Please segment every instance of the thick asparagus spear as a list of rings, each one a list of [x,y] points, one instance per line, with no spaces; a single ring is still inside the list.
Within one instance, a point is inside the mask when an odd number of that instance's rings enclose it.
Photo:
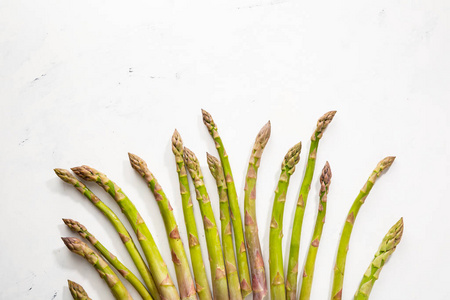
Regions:
[[[345,268],[346,258],[349,247],[350,238],[355,220],[360,209],[366,198],[370,192],[377,179],[383,172],[389,168],[396,157],[387,157],[380,161],[354,201],[347,216],[340,239],[334,271],[334,276],[332,290],[331,299],[336,300],[342,299],[342,292]]]
[[[300,299],[305,300],[309,300],[310,298],[314,272],[316,258],[322,234],[325,221],[326,214],[327,200],[327,196],[332,175],[330,167],[327,161],[321,173],[320,181],[321,187],[320,186],[319,199],[320,197],[318,211],[313,235],[311,241],[304,269],[303,276],[302,284],[300,294]]]
[[[151,294],[154,299],[161,300],[160,295],[152,276],[146,264],[126,228],[115,213],[105,204],[90,190],[67,170],[63,169],[54,169],[57,176],[65,182],[72,185],[82,194],[98,209],[107,217],[118,233],[138,270]]]
[[[240,210],[235,186],[230,165],[229,160],[222,141],[219,135],[216,124],[214,122],[210,114],[202,109],[203,121],[214,141],[221,161],[226,181],[229,205],[230,205],[232,222],[234,235],[236,253],[240,280],[242,295],[245,297],[252,292],[250,284],[250,275],[248,265],[245,241],[243,228]]]
[[[288,300],[296,300],[298,273],[298,265],[301,234],[303,220],[308,196],[314,172],[319,141],[328,125],[332,120],[336,112],[337,111],[330,111],[325,114],[318,120],[316,128],[312,136],[307,164],[298,199],[292,228],[292,232],[290,244],[290,249],[288,263],[286,286]]]
[[[113,254],[105,247],[87,230],[85,226],[74,220],[70,219],[63,219],[63,221],[72,231],[76,232],[81,236],[89,241],[102,255],[128,282],[130,282],[144,300],[149,300],[153,299],[145,287],[135,275],[121,262],[117,258],[114,254]]]
[[[89,181],[94,181],[113,197],[124,213],[137,236],[150,268],[153,277],[162,299],[172,300],[174,299],[178,300],[180,298],[178,293],[169,274],[167,267],[149,230],[143,219],[132,202],[119,187],[104,174],[94,169],[86,166],[72,168],[73,172],[83,179]]]
[[[382,268],[386,262],[395,250],[397,245],[399,244],[402,237],[403,231],[403,218],[402,218],[392,227],[391,227],[387,234],[383,239],[375,256],[364,275],[359,287],[355,295],[355,300],[365,300],[369,299],[370,293],[375,282],[378,278]]]
[[[197,298],[195,289],[184,247],[178,230],[178,226],[170,203],[160,185],[148,168],[146,162],[136,155],[129,153],[130,162],[132,166],[144,179],[151,190],[156,200],[163,218],[169,244],[177,278],[181,299],[190,300],[196,300]]]
[[[183,157],[184,149],[182,140],[177,130],[175,130],[172,139],[172,148],[177,166],[177,171],[179,180],[183,211],[188,236],[190,255],[192,263],[193,271],[196,284],[196,289],[200,300],[212,300],[212,297],[209,284],[204,265],[202,255],[194,214],[191,198],[188,179]]]
[[[70,292],[74,300],[92,300],[88,295],[82,286],[70,280],[68,280],[68,284]]]
[[[111,290],[116,299],[121,300],[132,300],[132,298],[128,292],[125,287],[106,262],[100,257],[90,248],[87,245],[76,238],[66,237],[67,238],[62,238],[63,242],[67,246],[69,250],[85,258],[98,272],[101,278],[104,279],[107,284]]]
[[[226,185],[222,167],[218,159],[207,153],[207,160],[210,171],[216,181],[219,196],[222,244],[224,255],[227,276],[230,300],[242,299],[242,297],[236,263],[233,242],[231,227],[231,222]]]
[[[295,171],[295,165],[299,162],[301,147],[301,143],[298,143],[289,150],[285,157],[281,166],[281,172],[274,198],[271,223],[270,224],[269,247],[270,282],[271,288],[271,299],[282,300],[286,299],[286,295],[283,262],[282,245],[283,229],[283,217],[287,191],[289,183],[290,177]]]
[[[185,147],[184,150],[184,160],[195,186],[196,195],[200,208],[203,220],[207,246],[210,259],[210,265],[214,298],[218,300],[229,299],[228,294],[228,288],[225,268],[222,249],[221,247],[219,234],[208,194],[204,184],[203,177],[198,159],[192,151]]]
[[[270,120],[260,131],[257,136],[255,141],[249,161],[244,190],[245,191],[244,202],[244,214],[245,234],[252,276],[252,280],[253,300],[262,300],[266,295],[268,290],[266,280],[266,276],[262,254],[259,238],[256,214],[256,186],[257,174],[259,167],[262,154],[270,136],[271,130]]]

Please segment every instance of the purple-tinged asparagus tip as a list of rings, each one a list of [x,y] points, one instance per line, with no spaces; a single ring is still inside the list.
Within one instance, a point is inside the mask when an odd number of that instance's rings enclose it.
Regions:
[[[78,176],[83,179],[87,181],[95,181],[96,179],[96,178],[95,174],[99,172],[89,166],[83,165],[83,166],[75,167],[71,168],[72,171]]]
[[[270,137],[271,133],[271,124],[270,119],[262,128],[258,134],[256,138],[256,142],[258,142],[261,146],[263,148],[265,147]]]

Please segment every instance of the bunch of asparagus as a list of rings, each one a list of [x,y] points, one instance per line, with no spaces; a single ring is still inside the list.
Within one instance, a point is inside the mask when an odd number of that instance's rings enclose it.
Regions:
[[[73,186],[107,217],[118,234],[138,270],[140,279],[133,273],[80,223],[71,219],[63,219],[64,223],[72,230],[88,241],[99,253],[77,238],[69,237],[61,238],[69,250],[85,258],[98,272],[105,281],[116,299],[133,299],[113,269],[132,285],[143,299],[175,300],[180,299],[220,300],[227,299],[242,299],[253,293],[253,299],[258,300],[267,297],[269,285],[271,298],[277,300],[310,299],[316,259],[324,226],[327,207],[327,198],[332,176],[330,165],[327,161],[321,172],[318,210],[316,223],[301,277],[301,287],[298,293],[299,252],[303,219],[314,172],[319,142],[336,112],[330,111],[321,117],[312,136],[305,172],[295,210],[286,277],[284,271],[282,242],[283,232],[283,215],[290,178],[300,160],[301,142],[294,145],[284,157],[274,199],[270,224],[269,257],[269,282],[267,279],[259,237],[256,215],[256,182],[262,154],[271,134],[271,123],[267,123],[257,135],[250,157],[244,188],[244,214],[242,218],[229,160],[215,122],[209,113],[202,109],[203,121],[215,144],[219,158],[207,153],[207,161],[209,169],[216,182],[220,208],[220,235],[198,158],[194,153],[184,146],[180,135],[176,129],[172,137],[172,148],[178,173],[180,194],[192,267],[192,274],[172,207],[162,188],[144,160],[129,152],[130,165],[142,176],[158,205],[165,227],[178,284],[178,290],[174,284],[159,250],[142,216],[121,188],[104,174],[88,166],[71,168],[76,176],[66,169],[54,169],[57,176]],[[331,299],[341,299],[346,259],[351,234],[358,212],[379,176],[391,166],[395,157],[385,157],[376,167],[354,201],[346,218],[338,248],[331,295]],[[401,239],[403,231],[403,219],[399,219],[386,235],[367,270],[355,295],[355,299],[368,299],[372,288],[384,264],[393,252]],[[79,179],[97,183],[116,201],[130,224],[141,247],[145,260],[139,251],[133,239],[117,215]],[[196,197],[201,213],[209,258],[212,282],[211,289],[203,261],[188,178],[188,173],[192,179]],[[74,299],[90,299],[81,285],[69,280],[69,289]]]

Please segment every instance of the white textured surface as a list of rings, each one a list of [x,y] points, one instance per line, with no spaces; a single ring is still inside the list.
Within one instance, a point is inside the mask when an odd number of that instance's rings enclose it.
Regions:
[[[374,287],[371,299],[445,299],[449,297],[447,269],[450,265],[449,173],[450,7],[448,1],[354,1],[338,2],[246,0],[218,1],[34,1],[5,0],[0,2],[0,154],[2,198],[1,220],[0,299],[71,299],[66,283],[68,278],[82,284],[94,300],[113,298],[96,273],[87,263],[66,249],[59,237],[73,235],[61,222],[62,216],[79,220],[127,264],[131,262],[108,222],[75,190],[58,179],[51,169],[88,164],[106,173],[121,186],[141,211],[156,239],[174,277],[162,222],[152,196],[127,161],[127,151],[134,152],[145,159],[172,201],[182,237],[186,241],[174,162],[170,146],[171,133],[177,127],[185,142],[200,157],[216,214],[218,206],[214,183],[206,167],[205,151],[216,153],[212,142],[201,121],[200,108],[205,108],[214,116],[229,154],[239,195],[243,198],[244,177],[252,143],[260,127],[270,118],[272,125],[272,136],[263,156],[258,181],[258,217],[265,261],[268,257],[268,228],[272,200],[281,160],[288,148],[301,139],[304,144],[302,159],[292,179],[286,205],[284,246],[288,245],[293,211],[303,173],[310,136],[318,117],[332,108],[339,111],[320,144],[316,171],[306,213],[300,258],[303,263],[313,226],[317,204],[318,174],[327,159],[334,173],[329,196],[327,221],[318,256],[312,299],[326,299],[330,295],[332,272],[339,236],[349,207],[376,163],[386,155],[396,155],[397,159],[390,171],[379,180],[360,212],[352,237],[344,289],[344,299],[350,299],[385,232],[403,215],[405,224],[403,240]],[[90,184],[93,190],[120,215],[120,211],[104,192]]]

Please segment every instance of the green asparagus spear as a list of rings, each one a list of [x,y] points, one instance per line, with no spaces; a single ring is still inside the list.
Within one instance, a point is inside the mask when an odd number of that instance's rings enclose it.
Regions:
[[[301,147],[301,143],[298,143],[289,150],[285,157],[281,166],[281,172],[274,198],[271,223],[270,224],[269,247],[270,282],[271,288],[271,298],[277,300],[281,299],[282,300],[286,299],[282,249],[282,242],[283,232],[282,234],[284,207],[286,199],[286,195],[289,183],[290,177],[295,171],[295,165],[299,162]]]
[[[225,263],[228,283],[230,300],[241,300],[242,296],[240,286],[235,257],[233,242],[231,227],[231,221],[229,209],[228,198],[226,189],[227,189],[222,167],[219,160],[207,153],[207,160],[210,171],[216,181],[219,196],[220,208],[221,231],[222,239],[222,246],[224,254]]]
[[[170,203],[160,185],[148,168],[146,162],[136,155],[129,153],[130,162],[133,168],[143,177],[153,194],[159,207],[165,225],[167,236],[176,273],[181,299],[186,300],[196,300],[197,298],[195,289],[184,247],[178,230],[178,226]]]
[[[364,275],[359,287],[355,295],[355,300],[365,300],[369,299],[370,293],[375,282],[378,278],[381,271],[385,263],[395,250],[397,245],[399,244],[402,237],[403,231],[403,218],[401,218],[389,231],[383,239],[375,256]]]
[[[298,266],[300,243],[302,226],[307,200],[314,172],[319,142],[324,132],[336,113],[336,111],[331,111],[326,113],[318,120],[316,128],[311,138],[311,142],[310,146],[308,159],[305,172],[298,199],[292,228],[292,232],[290,244],[290,249],[288,263],[286,286],[288,300],[296,300],[298,273]]]
[[[89,241],[116,270],[128,281],[129,281],[138,292],[143,299],[148,300],[153,299],[145,287],[140,281],[123,263],[118,260],[116,256],[107,249],[87,230],[85,226],[74,220],[70,219],[63,219],[63,221],[72,231],[76,232],[81,236]]]
[[[204,184],[203,177],[198,159],[192,151],[185,147],[184,150],[184,160],[195,186],[196,195],[200,208],[203,220],[207,246],[210,259],[210,265],[214,298],[218,300],[229,299],[228,294],[228,288],[225,268],[222,249],[221,247],[219,234],[208,194]]]
[[[87,181],[94,181],[113,197],[124,213],[133,229],[139,241],[148,263],[153,277],[162,299],[172,300],[175,299],[180,299],[179,295],[169,274],[167,267],[149,230],[143,219],[132,202],[119,187],[104,174],[94,169],[87,166],[72,168],[72,169],[76,175]]]
[[[82,286],[70,280],[68,280],[68,284],[70,292],[74,300],[92,300],[88,295]]]
[[[396,157],[387,157],[380,161],[354,201],[347,216],[341,236],[338,248],[336,263],[334,270],[334,275],[331,298],[333,300],[338,300],[342,299],[342,292],[346,258],[349,247],[350,238],[355,220],[360,209],[366,198],[370,192],[377,179],[383,172],[389,168]]]
[[[305,300],[309,300],[310,298],[314,272],[316,258],[322,234],[325,221],[326,214],[327,200],[327,196],[332,175],[330,167],[327,161],[321,173],[320,182],[321,186],[319,194],[320,199],[319,202],[318,212],[317,216],[314,230],[304,269],[303,276],[302,284],[300,294],[300,299]]]
[[[175,130],[172,139],[172,148],[177,166],[177,171],[179,180],[183,211],[188,236],[190,255],[192,263],[193,271],[196,283],[196,289],[200,300],[212,300],[212,297],[209,284],[204,265],[202,255],[193,209],[193,204],[191,200],[189,185],[186,169],[183,158],[184,149],[181,137],[177,130]]]
[[[231,214],[234,236],[236,253],[241,287],[242,294],[244,298],[252,292],[252,289],[250,285],[250,274],[248,265],[244,233],[240,210],[235,186],[230,165],[229,160],[222,141],[219,135],[216,124],[214,122],[210,114],[202,109],[203,121],[214,141],[220,158],[226,180],[228,197]]]
[[[268,290],[266,280],[266,276],[262,254],[259,238],[256,214],[256,186],[257,174],[259,167],[262,154],[270,136],[271,130],[270,120],[260,131],[257,136],[255,141],[249,161],[244,191],[245,191],[244,202],[244,214],[245,234],[252,276],[252,280],[253,300],[262,300],[266,295]]]
[[[106,262],[100,257],[91,249],[87,245],[76,238],[66,237],[67,238],[62,238],[63,242],[67,246],[69,250],[85,258],[98,272],[101,278],[104,279],[107,284],[111,290],[116,299],[121,300],[132,300],[132,298],[125,287]]]
[[[90,190],[67,170],[63,169],[54,169],[57,176],[65,182],[72,185],[82,194],[98,209],[104,214],[115,228],[143,279],[153,298],[157,300],[161,300],[158,290],[151,274],[128,231],[115,213],[105,204]]]

